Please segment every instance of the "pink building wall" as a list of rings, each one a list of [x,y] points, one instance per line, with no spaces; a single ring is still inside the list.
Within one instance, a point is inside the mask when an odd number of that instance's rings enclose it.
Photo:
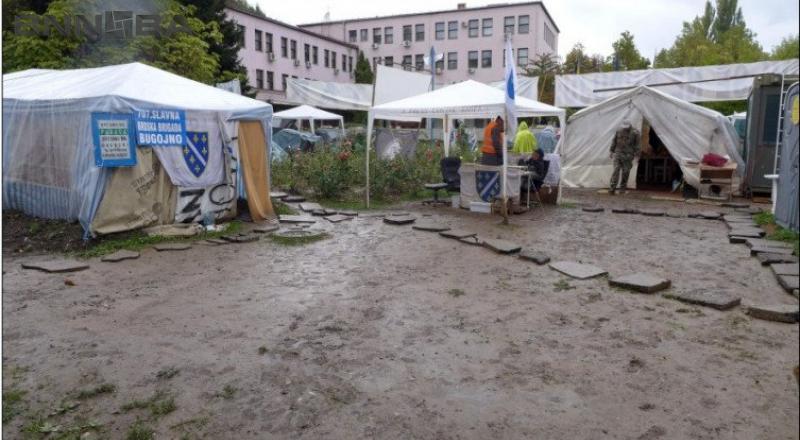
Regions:
[[[445,11],[337,21],[300,25],[300,27],[322,35],[356,44],[369,60],[379,58],[383,61],[392,56],[394,65],[401,64],[406,56],[411,56],[411,62],[415,65],[417,55],[427,55],[432,44],[438,53],[445,53],[443,69],[436,76],[437,83],[446,84],[471,79],[486,82],[503,80],[504,70],[503,50],[504,46],[504,17],[514,17],[514,31],[512,35],[512,42],[515,52],[520,48],[527,49],[529,61],[539,54],[546,53],[558,54],[558,29],[541,1],[483,7],[456,9]],[[478,66],[472,73],[468,65],[468,55],[470,51],[478,51]],[[403,26],[412,25],[412,37],[408,47],[404,47]],[[529,16],[528,33],[519,33],[519,16]],[[469,37],[469,20],[478,20],[478,36],[474,38]],[[484,36],[482,26],[484,19],[492,19],[492,36]],[[444,22],[444,40],[437,40],[435,33],[436,22]],[[482,51],[491,51],[491,67],[482,67]],[[448,22],[457,21],[456,38],[449,38]],[[416,25],[424,25],[424,39],[417,42],[415,33]],[[453,70],[449,67],[447,54],[456,52],[457,64]],[[381,43],[373,46],[374,28],[380,28]],[[385,44],[385,28],[392,28],[393,42]],[[356,41],[352,42],[350,31],[356,31]],[[367,41],[362,41],[362,32],[367,29]],[[551,37],[546,37],[549,29]]]
[[[271,19],[266,19],[233,9],[227,8],[226,14],[244,28],[245,45],[238,53],[247,69],[250,85],[258,90],[256,98],[262,100],[278,103],[284,102],[285,96],[282,81],[283,75],[323,81],[352,83],[354,80],[350,70],[350,57],[354,70],[357,59],[357,47],[330,37],[316,35],[312,32]],[[272,34],[272,45],[274,60],[269,59],[267,49],[267,33]],[[291,57],[291,41],[296,41],[298,66]],[[325,67],[325,53],[327,49],[330,58],[335,51],[337,58],[334,66],[329,57],[329,67]],[[307,68],[304,50],[307,43],[310,47],[311,66]],[[287,57],[282,56],[281,38],[287,38]],[[263,88],[257,88],[258,70],[263,72]],[[256,30],[261,31],[261,51],[256,46]],[[273,90],[268,89],[268,71],[273,73]],[[313,62],[313,46],[318,48],[317,64]],[[342,67],[342,55],[347,57],[347,65]]]

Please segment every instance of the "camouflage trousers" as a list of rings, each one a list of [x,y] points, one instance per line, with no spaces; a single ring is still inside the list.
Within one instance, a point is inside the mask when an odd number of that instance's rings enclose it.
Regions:
[[[621,190],[626,190],[630,172],[632,167],[633,158],[622,158],[615,156],[613,160],[614,166],[610,183],[610,189],[612,192],[616,190],[618,182]]]

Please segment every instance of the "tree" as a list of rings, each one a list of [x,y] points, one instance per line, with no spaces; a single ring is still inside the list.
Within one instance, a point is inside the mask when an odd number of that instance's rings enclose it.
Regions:
[[[543,53],[534,58],[529,65],[524,67],[523,75],[526,76],[538,77],[538,101],[552,104],[554,101],[554,80],[555,76],[559,71],[559,64],[555,55],[548,53]]]
[[[752,62],[766,59],[767,55],[755,39],[755,34],[747,27],[737,0],[716,0],[716,8],[707,0],[703,15],[697,16],[690,22],[684,22],[682,30],[671,47],[660,51],[655,61],[659,67],[699,66],[707,65]]]
[[[356,83],[367,84],[372,84],[374,80],[374,75],[370,64],[363,54],[363,52],[359,52],[356,65],[354,74]]]
[[[609,59],[609,63],[613,66],[614,70],[634,70],[645,69],[650,65],[650,61],[641,55],[635,44],[633,35],[628,31],[623,31],[619,39],[612,43],[614,54]]]
[[[798,41],[798,36],[796,33],[794,36],[790,36],[783,39],[780,44],[773,48],[770,58],[774,60],[778,60],[795,59],[800,57],[800,45]]]

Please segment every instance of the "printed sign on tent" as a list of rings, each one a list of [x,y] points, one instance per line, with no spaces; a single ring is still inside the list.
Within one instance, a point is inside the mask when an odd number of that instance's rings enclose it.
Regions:
[[[164,109],[145,109],[136,111],[136,119],[137,145],[158,146],[183,146],[186,142],[186,133],[185,112],[182,110]]]
[[[99,167],[123,167],[136,165],[136,157],[133,139],[133,118],[131,114],[117,114],[92,112],[91,118],[94,146],[95,164]]]

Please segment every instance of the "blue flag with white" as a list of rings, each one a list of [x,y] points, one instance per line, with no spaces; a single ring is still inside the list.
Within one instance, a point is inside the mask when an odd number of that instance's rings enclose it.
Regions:
[[[505,82],[505,104],[508,117],[506,134],[511,140],[516,131],[516,107],[515,103],[517,84],[516,66],[514,60],[514,55],[510,37],[507,38],[505,48],[505,74],[504,78]]]

